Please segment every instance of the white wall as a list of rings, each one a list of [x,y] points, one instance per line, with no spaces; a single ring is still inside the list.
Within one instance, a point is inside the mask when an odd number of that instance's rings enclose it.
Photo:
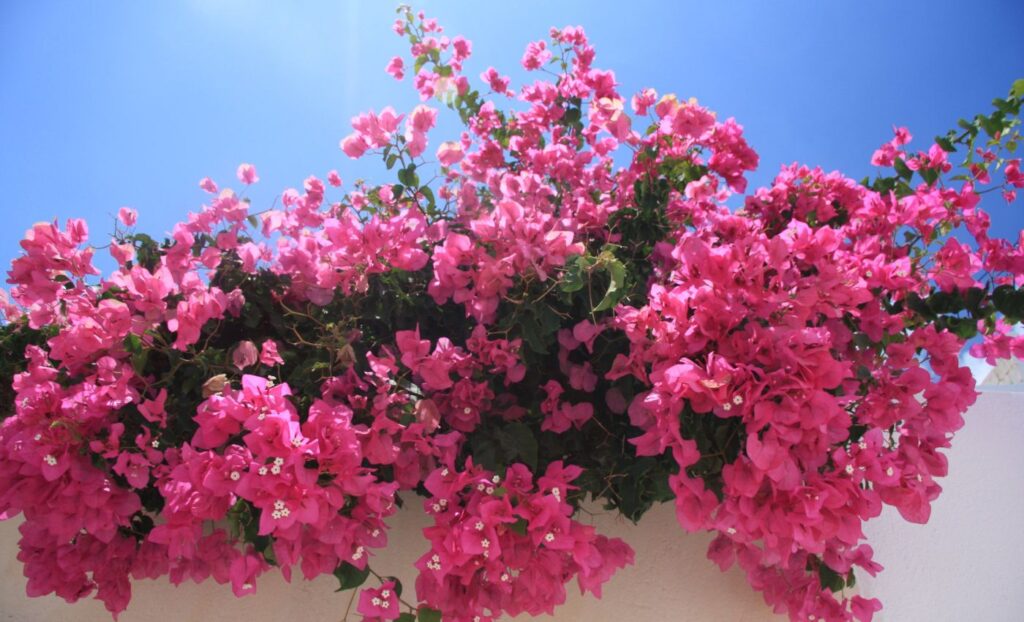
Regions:
[[[874,581],[862,573],[858,583],[862,594],[881,598],[886,607],[875,619],[884,622],[958,622],[964,620],[1019,622],[1024,619],[1024,589],[1019,580],[1024,546],[1024,393],[986,392],[967,415],[967,425],[956,438],[950,455],[951,475],[943,481],[945,492],[934,505],[931,522],[925,526],[907,524],[889,510],[867,526],[869,540],[886,570]],[[574,592],[554,620],[595,622],[665,620],[691,622],[777,622],[785,619],[771,613],[737,570],[723,574],[704,557],[708,536],[683,534],[676,524],[672,506],[653,509],[638,527],[607,514],[594,519],[602,533],[623,537],[637,550],[637,565],[619,572],[605,588],[604,599],[581,598]],[[257,595],[235,600],[228,586],[184,584],[176,589],[164,582],[135,582],[133,602],[119,620],[124,622],[275,621],[299,617],[304,622],[340,622],[352,593],[334,593],[334,578],[286,585],[276,573],[260,579]],[[16,558],[16,520],[0,524],[0,620],[26,622],[66,620],[98,622],[110,619],[100,603],[90,599],[71,606],[54,597],[30,599],[24,596],[25,582]],[[426,523],[417,511],[402,512],[392,530],[392,547],[373,562],[376,571],[396,575],[411,589],[414,580],[407,570],[425,548],[418,530]]]

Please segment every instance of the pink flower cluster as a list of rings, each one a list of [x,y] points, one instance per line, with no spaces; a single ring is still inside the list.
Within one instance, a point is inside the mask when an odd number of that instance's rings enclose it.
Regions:
[[[504,478],[478,467],[468,460],[463,470],[443,466],[430,474],[424,484],[431,495],[424,503],[425,511],[434,518],[434,525],[424,531],[432,547],[415,563],[420,572],[415,586],[430,607],[455,614],[450,618],[455,622],[491,621],[503,615],[552,613],[566,598],[564,584],[575,576],[582,591],[601,595],[601,586],[618,569],[634,562],[633,552],[623,541],[598,535],[594,528],[572,519],[574,508],[566,500],[581,469],[554,461],[538,479],[522,463],[509,466]]]
[[[947,178],[953,164],[940,143],[914,154],[904,127],[871,157],[874,165],[898,169],[903,185],[867,187],[837,173],[794,164],[745,197],[741,211],[727,207],[759,160],[738,125],[691,101],[645,89],[626,100],[613,72],[593,67],[595,53],[581,28],[569,26],[527,46],[521,66],[543,78],[515,87],[493,67],[482,73],[483,96],[461,72],[473,46],[462,37],[448,38],[436,21],[406,12],[393,29],[409,41],[413,62],[392,58],[386,70],[399,80],[409,73],[423,102],[435,98],[465,121],[465,132],[427,150],[440,111],[424,103],[403,115],[389,107],[357,116],[340,147],[352,159],[379,152],[399,182],[355,186],[331,200],[342,179],[336,170],[283,191],[280,206],[251,214],[249,202],[206,177],[199,183],[209,203],[174,227],[166,245],[132,233],[138,214],[125,207],[109,251],[118,268],[99,280],[84,221],[38,224],[27,233],[0,300],[3,330],[23,330],[38,340],[10,355],[26,359],[11,381],[15,405],[0,427],[0,519],[23,515],[21,551],[30,596],[55,593],[71,602],[94,593],[116,616],[130,600],[131,579],[214,580],[245,596],[271,567],[308,578],[367,566],[373,551],[387,545],[388,521],[405,493],[425,496],[427,551],[417,560],[416,601],[457,622],[551,612],[564,600],[569,580],[597,595],[616,570],[634,562],[630,548],[573,519],[587,495],[616,503],[614,481],[598,490],[579,465],[612,446],[618,459],[671,465],[660,482],[684,530],[714,533],[708,556],[723,569],[737,563],[770,606],[794,620],[871,620],[880,602],[831,590],[828,578],[880,570],[862,527],[890,504],[908,521],[926,522],[948,467],[944,452],[976,396],[973,377],[959,360],[969,329],[982,334],[970,352],[991,359],[1024,354],[1013,314],[992,312],[983,319],[927,306],[976,294],[975,308],[1024,285],[1024,241],[992,238],[978,188],[1000,177],[1008,201],[1024,183],[1019,161],[981,147],[962,181]],[[385,580],[359,595],[357,611],[369,620],[394,620],[406,605],[395,582]],[[469,455],[510,429],[521,435],[511,457]],[[244,186],[260,181],[254,165],[242,163],[235,175]],[[562,439],[614,440],[563,453]],[[260,308],[277,312],[270,322],[245,316]]]

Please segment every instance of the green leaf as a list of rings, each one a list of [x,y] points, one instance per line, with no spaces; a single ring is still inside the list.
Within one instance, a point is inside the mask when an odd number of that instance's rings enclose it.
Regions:
[[[133,354],[138,353],[142,351],[142,342],[140,337],[133,333],[129,333],[124,340],[124,346],[126,351]]]
[[[605,262],[605,266],[611,278],[608,288],[603,298],[593,310],[594,313],[610,309],[615,306],[622,297],[625,292],[624,291],[626,272],[625,266],[618,260],[612,257],[612,259]]]
[[[527,535],[528,521],[524,518],[521,517],[516,520],[516,522],[510,525],[509,528],[516,533],[523,536]]]
[[[1010,285],[1001,285],[994,290],[992,294],[992,301],[997,311],[1003,314],[1009,321],[1014,322],[1020,321],[1024,316],[1024,290],[1018,290]]]
[[[935,169],[929,168],[921,168],[918,172],[927,184],[931,187],[936,182],[939,176],[939,172]]]
[[[965,340],[973,338],[977,333],[977,320],[970,317],[964,318],[952,317],[948,317],[944,319],[945,328]]]
[[[402,594],[403,590],[403,586],[400,580],[396,577],[390,576],[392,577],[386,577],[386,579],[392,581],[394,584],[394,588],[396,595],[400,598]]]
[[[524,308],[528,311],[519,317],[520,334],[531,350],[539,354],[547,354],[549,345],[555,340],[557,331],[560,326],[560,317],[546,304],[542,302],[537,304],[532,304]]]
[[[936,137],[935,141],[944,151],[949,152],[955,152],[956,149],[952,142],[949,138],[943,137]]]
[[[346,562],[342,562],[333,572],[334,576],[339,580],[340,586],[337,592],[358,587],[365,582],[370,573],[369,565],[362,570]]]
[[[560,281],[559,288],[562,292],[571,293],[582,290],[586,284],[587,280],[586,270],[590,264],[587,257],[582,255],[575,255],[567,261],[565,270]]]
[[[471,450],[471,454],[475,463],[489,470],[494,471],[499,470],[502,465],[499,461],[498,454],[499,448],[495,440],[486,435],[474,435],[469,438],[469,443]]]
[[[845,582],[844,577],[833,570],[824,563],[819,563],[818,568],[819,579],[821,586],[833,592],[839,592],[844,588]]]
[[[894,168],[899,175],[903,178],[908,181],[913,177],[913,171],[910,169],[902,158],[897,158],[894,162]]]
[[[145,376],[144,371],[148,362],[150,351],[148,350],[144,350],[132,354],[132,364],[134,369],[139,376]]]
[[[432,190],[429,186],[424,186],[419,189],[420,194],[422,194],[427,201],[429,210],[433,210],[436,204],[435,196]]]
[[[532,470],[536,468],[538,457],[538,443],[531,430],[527,425],[521,422],[515,422],[506,426],[498,432],[499,442],[510,461],[517,457]]]
[[[1015,98],[1024,98],[1024,78],[1022,78],[1014,81],[1010,91],[1011,96]]]
[[[429,608],[430,607],[421,606],[418,611],[417,618],[418,622],[442,622],[442,615],[440,611]]]
[[[421,54],[415,59],[413,70],[413,74],[418,74],[420,70],[424,65],[428,59],[426,55]]]
[[[398,175],[398,180],[403,184],[409,187],[419,187],[419,180],[418,176],[415,172],[416,168],[416,164],[409,164],[404,168],[399,170]]]
[[[957,313],[964,309],[964,302],[958,293],[939,291],[930,295],[927,302],[929,308],[933,313],[937,315]]]
[[[397,622],[415,622],[416,618],[412,613],[408,612],[403,612],[396,618]]]

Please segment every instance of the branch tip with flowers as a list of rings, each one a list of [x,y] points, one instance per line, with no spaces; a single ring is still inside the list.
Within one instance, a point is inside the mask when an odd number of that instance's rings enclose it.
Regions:
[[[386,70],[399,81],[409,76],[424,102],[405,115],[390,108],[358,115],[340,147],[351,158],[377,155],[395,180],[375,186],[359,181],[345,194],[337,170],[281,194],[281,206],[254,213],[240,194],[205,177],[209,202],[160,241],[135,230],[136,213],[124,208],[108,251],[119,267],[100,279],[83,220],[38,224],[28,232],[9,273],[10,295],[0,293],[1,350],[0,519],[22,515],[20,550],[30,597],[54,593],[71,602],[93,594],[115,615],[128,606],[133,578],[228,582],[238,597],[255,591],[259,577],[275,567],[286,579],[334,574],[343,590],[362,587],[355,610],[367,620],[482,622],[506,615],[551,613],[565,600],[568,581],[593,594],[635,558],[629,546],[576,519],[593,502],[636,521],[655,504],[672,502],[683,530],[714,532],[707,556],[724,569],[737,564],[771,607],[795,620],[870,620],[882,603],[849,592],[857,572],[879,572],[861,526],[891,504],[909,521],[926,522],[947,470],[946,449],[977,393],[960,351],[993,360],[1022,354],[1024,341],[1013,329],[1024,317],[1024,254],[1020,242],[991,238],[981,195],[996,190],[1011,204],[1024,183],[1017,150],[1024,79],[993,107],[916,153],[903,127],[871,157],[880,174],[862,182],[801,165],[784,166],[772,184],[746,195],[739,212],[726,207],[759,161],[733,118],[722,121],[698,103],[646,89],[626,99],[612,72],[593,67],[595,52],[580,27],[552,29],[549,40],[530,43],[520,62],[539,78],[518,87],[492,67],[474,79],[462,73],[473,47],[464,37],[447,37],[436,21],[402,7],[393,30],[409,42],[412,60],[391,59]],[[388,520],[415,495],[430,519],[413,595],[369,568],[370,557],[388,544]],[[426,159],[438,113],[436,100],[466,128]],[[243,186],[260,181],[254,165],[242,164],[236,173]]]

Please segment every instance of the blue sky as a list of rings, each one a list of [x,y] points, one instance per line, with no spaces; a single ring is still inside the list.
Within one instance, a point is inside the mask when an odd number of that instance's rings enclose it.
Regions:
[[[284,188],[299,186],[306,176],[337,168],[345,179],[382,179],[383,169],[373,162],[352,163],[337,147],[354,113],[391,104],[406,110],[418,101],[408,82],[396,83],[382,71],[388,59],[407,50],[390,29],[396,4],[389,2],[243,2],[239,0],[185,0],[173,3],[44,1],[0,3],[0,183],[4,226],[0,231],[0,261],[5,267],[18,251],[17,242],[34,221],[86,217],[96,244],[103,244],[120,205],[138,208],[140,229],[161,234],[206,198],[196,183],[205,175],[230,185],[239,162],[254,162],[263,180],[249,195],[257,208],[267,207]],[[545,37],[550,26],[583,25],[598,49],[597,66],[614,69],[626,94],[647,86],[699,100],[725,116],[736,116],[762,160],[753,184],[768,182],[780,164],[798,161],[844,171],[858,178],[869,172],[868,157],[895,124],[907,125],[920,141],[953,126],[957,118],[986,110],[992,97],[1004,95],[1015,78],[1024,77],[1024,2],[785,2],[595,2],[522,0],[508,3],[437,1],[416,4],[441,20],[450,34],[462,33],[475,42],[470,77],[492,64],[514,76],[526,42]],[[1009,236],[1024,227],[1021,208],[988,201],[997,230]],[[439,142],[455,126],[445,123],[432,139]]]

